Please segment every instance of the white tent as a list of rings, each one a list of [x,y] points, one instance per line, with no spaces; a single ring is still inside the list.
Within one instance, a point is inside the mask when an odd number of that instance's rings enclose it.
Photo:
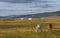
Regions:
[[[32,18],[28,18],[28,20],[32,20]]]
[[[22,20],[25,18],[20,18]]]

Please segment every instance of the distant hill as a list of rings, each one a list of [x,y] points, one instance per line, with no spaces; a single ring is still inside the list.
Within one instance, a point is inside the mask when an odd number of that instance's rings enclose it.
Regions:
[[[24,15],[16,15],[4,16],[0,16],[0,18],[24,18],[22,17],[31,18],[38,18],[45,17],[56,16],[60,16],[60,11],[55,11],[57,12],[51,12],[47,13],[49,12],[43,13],[34,14]]]

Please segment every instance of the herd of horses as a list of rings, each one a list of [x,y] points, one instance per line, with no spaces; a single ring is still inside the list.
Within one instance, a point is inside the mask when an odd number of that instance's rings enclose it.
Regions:
[[[36,27],[35,33],[36,32],[41,32],[43,27],[42,28],[42,24],[38,24]],[[48,24],[48,32],[52,32],[52,24]]]

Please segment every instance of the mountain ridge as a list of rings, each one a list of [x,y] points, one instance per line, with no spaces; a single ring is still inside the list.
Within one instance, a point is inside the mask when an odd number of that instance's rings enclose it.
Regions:
[[[34,14],[22,15],[16,15],[4,16],[0,16],[0,18],[39,18],[44,17],[55,16],[60,16],[60,11],[55,11],[57,12],[48,12],[42,13]]]

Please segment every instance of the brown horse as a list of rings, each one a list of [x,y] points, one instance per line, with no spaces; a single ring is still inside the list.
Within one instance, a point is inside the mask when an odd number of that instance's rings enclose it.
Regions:
[[[49,24],[48,27],[48,32],[52,32],[52,24]]]

